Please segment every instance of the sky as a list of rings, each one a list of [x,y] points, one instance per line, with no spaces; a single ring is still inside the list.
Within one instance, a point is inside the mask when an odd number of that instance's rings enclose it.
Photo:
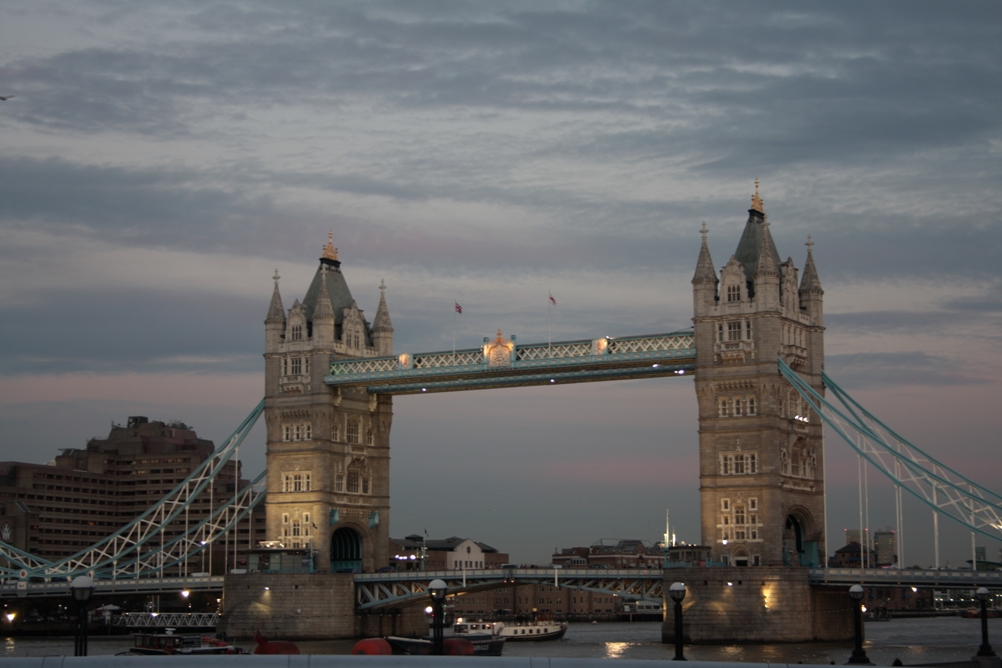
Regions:
[[[704,220],[714,264],[722,268],[736,248],[757,178],[779,252],[803,268],[808,234],[825,294],[827,373],[906,438],[981,483],[1000,491],[1002,417],[1002,228],[1002,5],[991,2],[362,2],[192,2],[7,0],[0,28],[0,97],[0,155],[0,459],[43,463],[134,415],[185,422],[219,444],[263,396],[263,326],[277,269],[286,307],[305,294],[330,231],[353,295],[371,322],[383,279],[398,353],[475,347],[498,330],[526,342],[665,332],[691,327],[691,284]],[[690,378],[662,379],[397,397],[391,441],[391,535],[465,536],[490,544],[519,562],[548,563],[553,549],[622,538],[661,539],[668,509],[678,540],[699,542],[696,398]],[[843,528],[858,526],[857,459],[831,434],[826,441],[830,548],[841,546]],[[933,564],[931,513],[905,502],[904,562]],[[869,471],[869,527],[893,525],[895,514],[889,483]],[[971,555],[969,533],[940,524],[942,560],[958,566]],[[264,468],[264,435],[260,424],[240,452],[248,475]],[[995,557],[1001,544],[977,539]]]

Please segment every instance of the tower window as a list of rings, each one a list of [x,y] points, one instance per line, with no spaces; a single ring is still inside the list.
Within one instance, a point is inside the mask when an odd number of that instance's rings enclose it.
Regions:
[[[735,322],[728,322],[728,341],[740,341],[742,336],[742,326],[740,321]]]
[[[373,443],[373,433],[371,429],[366,430],[366,445],[370,445],[370,447]]]
[[[355,444],[359,443],[359,422],[357,418],[352,418],[348,420],[347,431],[347,442],[351,444]]]
[[[291,329],[291,340],[296,341],[302,340],[302,325],[293,325]]]
[[[340,440],[340,429],[339,425],[336,421],[332,427],[332,440],[336,442]]]
[[[736,285],[731,285],[727,287],[727,302],[739,302],[741,298],[740,291],[740,286]]]
[[[756,400],[753,396],[747,398],[747,414],[751,416],[756,414]]]
[[[297,357],[295,358],[291,358],[290,363],[290,375],[300,375],[302,368],[302,358]]]
[[[725,398],[720,398],[718,401],[718,413],[719,417],[727,417],[729,413],[728,408],[729,401]]]
[[[358,471],[348,471],[347,492],[351,494],[358,494],[360,486],[360,476]]]
[[[733,413],[734,416],[742,416],[742,405],[743,403],[741,398],[734,398],[733,403],[734,412]]]
[[[339,493],[344,492],[344,475],[339,473],[335,475],[335,492]]]

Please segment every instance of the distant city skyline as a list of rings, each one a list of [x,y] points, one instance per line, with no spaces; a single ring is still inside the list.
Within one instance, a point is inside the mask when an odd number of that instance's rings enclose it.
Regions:
[[[806,4],[519,2],[500,5],[372,2],[314,3],[237,0],[226,5],[12,1],[0,29],[0,134],[0,460],[47,461],[133,415],[182,420],[218,445],[263,397],[264,323],[276,268],[287,307],[304,296],[330,230],[354,298],[371,323],[384,279],[396,353],[471,348],[500,329],[527,343],[663,332],[691,327],[691,284],[704,220],[718,270],[736,249],[757,178],[780,257],[803,267],[809,233],[825,299],[826,371],[887,424],[978,482],[999,490],[1002,377],[1002,312],[1000,146],[1002,10],[998,3]],[[614,538],[659,539],[669,507],[679,540],[700,542],[696,402],[691,379],[674,378],[395,398],[392,442],[390,535],[461,536],[488,543],[521,562],[542,563],[553,549]],[[826,436],[829,548],[858,521],[857,458],[831,433]],[[909,498],[899,539],[905,565],[933,562],[931,513]],[[886,479],[870,470],[869,526],[894,525],[894,499]],[[955,566],[971,558],[970,533],[941,521],[941,560]],[[263,429],[259,424],[239,453],[249,477],[265,467]],[[999,543],[978,539],[994,555]]]

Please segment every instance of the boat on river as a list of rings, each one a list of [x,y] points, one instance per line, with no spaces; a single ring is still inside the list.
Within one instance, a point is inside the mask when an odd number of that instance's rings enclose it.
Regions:
[[[134,646],[121,655],[188,655],[244,654],[243,650],[228,643],[210,636],[206,636],[186,634],[175,634],[172,629],[168,629],[163,633],[142,633],[134,634]]]
[[[504,622],[467,622],[459,619],[453,627],[453,637],[465,638],[472,643],[475,656],[501,656],[506,638],[501,634],[504,627]]]
[[[460,617],[453,628],[453,635],[469,638],[490,636],[498,639],[516,641],[538,641],[557,640],[563,637],[567,630],[567,623],[540,619],[529,621],[521,621],[510,624],[498,621],[492,622],[469,622]]]

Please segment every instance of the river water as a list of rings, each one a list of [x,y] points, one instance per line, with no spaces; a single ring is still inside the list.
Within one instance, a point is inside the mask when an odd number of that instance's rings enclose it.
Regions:
[[[980,644],[980,620],[955,617],[939,617],[922,619],[897,619],[886,622],[870,622],[866,624],[864,649],[874,664],[889,666],[897,657],[906,665],[970,660]],[[531,643],[506,643],[504,654],[508,656],[527,656],[584,658],[673,659],[675,647],[660,643],[661,624],[657,622],[571,624],[565,637],[558,641]],[[685,646],[685,655],[689,660],[822,664],[845,664],[852,650],[852,641],[841,643],[699,646]],[[73,655],[72,637],[48,638],[10,638],[4,639],[0,657],[58,655]],[[127,650],[132,643],[129,636],[92,636],[89,640],[89,655],[110,655]],[[340,641],[301,641],[297,643],[304,654],[349,654],[355,641]],[[989,619],[989,639],[995,648],[1002,650],[1002,619]],[[238,642],[249,652],[255,645],[251,642]]]

